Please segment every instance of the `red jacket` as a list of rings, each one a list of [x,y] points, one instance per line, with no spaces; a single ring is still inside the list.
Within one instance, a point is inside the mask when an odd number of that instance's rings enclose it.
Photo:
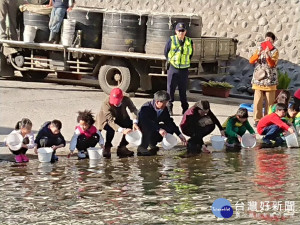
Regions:
[[[257,127],[257,131],[260,135],[262,134],[265,127],[275,124],[281,128],[287,131],[289,128],[289,126],[284,122],[281,119],[276,113],[272,113],[272,114],[267,115],[261,119],[258,123]]]

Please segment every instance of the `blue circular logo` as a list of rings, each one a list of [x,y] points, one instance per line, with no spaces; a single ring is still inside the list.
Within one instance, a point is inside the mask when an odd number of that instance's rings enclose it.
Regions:
[[[219,198],[214,201],[212,207],[212,211],[215,216],[219,218],[230,218],[233,214],[233,210],[230,203],[227,199],[223,198]]]

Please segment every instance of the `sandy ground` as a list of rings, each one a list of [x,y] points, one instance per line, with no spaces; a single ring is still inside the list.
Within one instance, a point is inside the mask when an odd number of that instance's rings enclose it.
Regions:
[[[97,88],[77,85],[64,85],[56,83],[36,82],[25,82],[21,80],[12,80],[0,79],[0,108],[1,112],[0,139],[0,159],[12,159],[12,155],[8,149],[4,144],[4,139],[13,129],[17,121],[25,117],[29,118],[33,123],[33,132],[36,134],[42,124],[46,121],[57,119],[61,120],[63,124],[62,132],[67,142],[66,147],[58,150],[57,155],[66,154],[69,152],[69,143],[74,131],[76,124],[77,113],[79,110],[90,109],[96,114],[99,110],[103,101],[108,96]],[[205,97],[200,94],[196,94],[188,93],[190,105],[191,107],[195,101],[202,99],[208,99],[211,103],[211,108],[221,123],[229,116],[234,114],[238,108],[238,105],[242,102],[252,102],[247,100],[229,98],[223,99],[212,97]],[[134,103],[138,109],[147,101],[151,100],[149,95],[138,95],[132,98]],[[176,101],[174,107],[174,120],[178,125],[182,119],[180,102]],[[120,139],[121,135],[117,134],[114,139],[113,143],[116,147]],[[213,133],[205,138],[205,141],[209,141],[210,135],[219,134],[219,130],[216,128]],[[250,114],[249,122],[253,124],[252,114]],[[27,152],[30,155],[34,154],[32,149]],[[101,133],[105,138],[105,130]]]

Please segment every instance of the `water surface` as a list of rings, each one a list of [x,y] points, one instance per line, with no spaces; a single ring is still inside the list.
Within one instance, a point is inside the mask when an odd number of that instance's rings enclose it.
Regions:
[[[150,157],[137,157],[126,159],[115,158],[96,161],[69,159],[62,155],[56,164],[39,163],[37,159],[32,159],[28,164],[19,164],[8,162],[0,162],[0,201],[1,207],[0,224],[272,224],[300,224],[299,213],[300,200],[299,195],[299,149],[275,150],[243,150],[239,153],[232,153],[218,152],[191,158],[178,158],[179,151],[159,152],[160,156]],[[225,198],[230,201],[234,212],[232,217],[228,219],[219,219],[214,216],[210,208],[217,198]],[[255,213],[255,204],[258,205]]]

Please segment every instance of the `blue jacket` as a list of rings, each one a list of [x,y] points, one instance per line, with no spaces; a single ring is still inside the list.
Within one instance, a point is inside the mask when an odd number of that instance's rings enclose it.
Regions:
[[[171,130],[178,135],[182,134],[181,133],[178,127],[174,122],[172,118],[171,118],[167,108],[164,109],[159,116],[157,116],[157,112],[154,105],[155,103],[153,99],[152,101],[146,102],[141,108],[138,115],[139,126],[140,126],[142,130],[145,130],[145,127],[149,132],[158,131],[159,131],[160,127],[159,128],[159,123],[162,122]]]
[[[53,134],[51,130],[50,130],[48,126],[49,126],[51,122],[46,122],[39,131],[36,137],[35,142],[36,143],[38,148],[43,147],[44,147],[44,146],[41,146],[40,141],[40,139],[45,138],[46,136],[47,140],[47,144],[46,142],[45,147],[50,147],[51,147],[54,145],[58,145],[63,144],[65,147],[66,143],[66,142],[62,134],[61,133],[57,134]]]

